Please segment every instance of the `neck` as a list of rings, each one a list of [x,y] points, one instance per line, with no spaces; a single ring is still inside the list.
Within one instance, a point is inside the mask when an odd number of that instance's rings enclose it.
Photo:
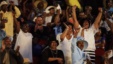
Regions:
[[[58,50],[55,48],[49,48],[52,50]]]

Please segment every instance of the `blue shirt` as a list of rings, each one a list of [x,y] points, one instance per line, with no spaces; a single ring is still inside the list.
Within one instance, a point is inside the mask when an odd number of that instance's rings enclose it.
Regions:
[[[62,33],[62,27],[60,26],[56,26],[53,28],[55,31],[55,35],[60,34],[58,33]]]
[[[77,40],[76,38],[73,38],[71,50],[72,50],[72,64],[84,64],[84,60],[86,59],[86,56],[84,52],[83,53],[83,49],[82,51],[76,44]]]
[[[5,38],[6,34],[7,33],[3,30],[0,30],[0,49],[2,44],[2,39]]]

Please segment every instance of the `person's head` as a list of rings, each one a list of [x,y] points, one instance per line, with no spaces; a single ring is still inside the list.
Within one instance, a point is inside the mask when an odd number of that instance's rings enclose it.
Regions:
[[[0,4],[1,10],[3,11],[7,11],[8,3],[6,1],[2,1]]]
[[[44,7],[44,3],[45,2],[41,1],[37,4],[37,8],[39,9],[43,9]]]
[[[58,40],[54,39],[50,39],[49,42],[49,47],[52,49],[56,49],[58,45],[59,45]]]
[[[77,41],[77,45],[82,51],[84,47],[84,42],[82,41]]]
[[[85,19],[81,19],[80,23],[83,28],[88,29],[89,28],[91,24],[91,20],[87,19],[89,18],[83,18]]]
[[[86,6],[85,9],[86,12],[88,9],[89,13],[92,9],[92,7],[91,6]]]
[[[42,16],[37,16],[36,20],[35,18],[35,23],[38,25],[43,25],[43,20]]]
[[[21,27],[23,32],[27,33],[28,31],[29,33],[30,27],[29,29],[29,24],[27,22],[23,22],[22,27]]]
[[[66,34],[72,34],[73,30],[73,24],[69,22],[64,23],[69,27],[68,33]]]
[[[108,7],[112,7],[113,5],[113,1],[111,0],[109,0],[107,4]]]
[[[79,33],[80,29],[81,28],[74,28],[74,34],[78,35],[77,34]]]
[[[50,14],[54,14],[55,12],[55,8],[53,7],[52,6],[49,10]]]
[[[87,17],[83,11],[79,12],[79,19],[83,19]]]
[[[58,16],[55,14],[52,18],[52,22],[56,24],[54,25],[59,25],[60,21],[60,16]]]
[[[77,37],[77,42],[76,43],[79,49],[80,48],[81,50],[85,50],[88,46],[88,42],[83,39],[83,37]]]
[[[11,44],[12,40],[11,37],[7,36],[3,39],[3,45],[4,43],[6,48],[11,48]]]

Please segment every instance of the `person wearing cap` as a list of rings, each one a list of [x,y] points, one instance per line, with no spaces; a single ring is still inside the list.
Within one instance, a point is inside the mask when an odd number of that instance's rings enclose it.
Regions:
[[[91,58],[88,57],[88,54],[85,54],[84,51],[88,46],[87,40],[86,42],[83,38],[84,37],[76,37],[78,38],[73,38],[72,47],[71,46],[72,54],[72,64],[84,64],[84,61]]]
[[[44,25],[46,26],[50,24],[51,24],[52,18],[55,13],[55,7],[53,6],[48,6],[45,10],[44,12],[46,13],[44,20],[45,20]]]
[[[40,14],[42,15],[44,12],[45,8],[46,8],[48,3],[46,1],[38,0],[36,1],[34,1],[34,7],[37,15]]]
[[[57,49],[58,44],[59,46],[58,40],[54,39],[50,39],[49,42],[48,48],[47,46],[42,52],[42,63],[40,64],[65,64],[64,57],[64,55],[62,51]]]
[[[13,11],[8,11],[8,3],[6,1],[2,1],[0,4],[1,10],[0,12],[4,15],[3,16],[2,18],[8,21],[5,23],[5,27],[4,30],[6,31],[6,35],[13,37],[13,14],[12,13]],[[21,14],[19,9],[13,4],[15,3],[10,3],[11,6],[14,7],[14,11],[15,9],[14,13],[15,11],[16,17],[17,19],[20,15]]]
[[[15,49],[17,50],[14,50],[10,47],[12,46],[11,41],[12,43],[11,37],[7,36],[2,40],[2,48],[0,50],[0,64],[23,64],[23,58],[19,52],[19,46]]]

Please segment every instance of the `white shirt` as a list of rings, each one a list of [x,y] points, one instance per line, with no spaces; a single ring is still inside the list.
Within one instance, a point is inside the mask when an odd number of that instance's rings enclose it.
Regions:
[[[95,51],[96,47],[95,44],[95,40],[94,36],[96,33],[97,31],[98,33],[98,29],[95,29],[94,25],[93,24],[90,28],[86,29],[84,29],[84,41],[85,39],[88,43],[88,46],[86,50],[90,50]],[[78,35],[78,36],[82,36],[79,34],[81,34],[82,28],[82,26]]]
[[[32,62],[32,39],[33,37],[31,33],[24,33],[21,29],[19,33],[17,36],[16,45],[15,43],[15,48],[16,50],[17,46],[20,46],[20,50],[19,51],[23,58],[27,58],[31,61],[29,62]]]

